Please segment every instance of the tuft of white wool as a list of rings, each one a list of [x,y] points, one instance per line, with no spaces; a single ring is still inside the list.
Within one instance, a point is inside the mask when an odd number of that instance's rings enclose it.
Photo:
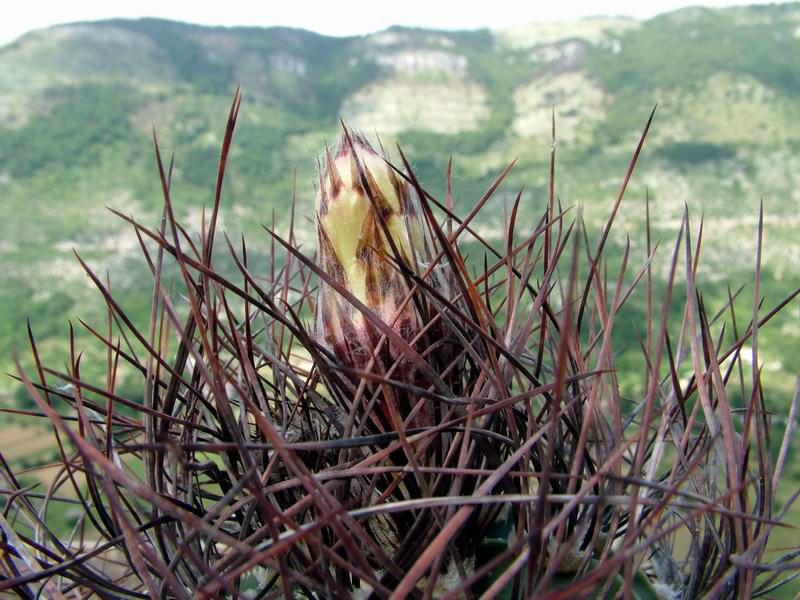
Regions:
[[[669,586],[661,582],[657,582],[653,584],[654,590],[659,600],[677,600],[680,598],[680,594]]]

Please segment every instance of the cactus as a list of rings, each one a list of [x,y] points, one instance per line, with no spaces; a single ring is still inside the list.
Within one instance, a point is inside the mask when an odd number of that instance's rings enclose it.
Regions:
[[[756,365],[742,412],[732,406],[733,389],[748,389],[733,376],[742,349],[800,290],[770,311],[756,305],[751,326],[737,326],[731,305],[707,309],[697,280],[699,237],[693,237],[687,208],[657,307],[648,309],[642,344],[645,385],[631,402],[620,396],[613,332],[625,325],[619,312],[636,293],[651,296],[653,250],[637,258],[626,245],[621,261],[609,262],[605,252],[615,218],[650,125],[648,121],[601,236],[594,249],[580,217],[556,201],[553,184],[538,223],[519,226],[520,192],[506,217],[503,244],[487,241],[473,225],[513,166],[506,169],[463,217],[452,208],[450,176],[444,201],[425,191],[401,150],[396,163],[346,126],[337,145],[322,155],[316,201],[317,256],[307,256],[295,243],[296,235],[267,229],[279,265],[266,271],[248,257],[248,245],[215,235],[224,177],[241,98],[237,92],[223,144],[215,203],[198,244],[174,218],[169,173],[155,144],[164,200],[164,224],[152,229],[118,212],[136,231],[154,282],[150,327],[141,330],[126,316],[125,303],[78,257],[108,305],[109,330],[85,326],[107,355],[106,381],[88,381],[81,373],[81,354],[71,338],[66,370],[41,365],[33,326],[28,326],[35,369],[17,373],[38,407],[28,418],[49,420],[58,443],[57,473],[45,491],[26,487],[10,465],[0,460],[6,502],[0,517],[0,589],[25,597],[176,598],[636,598],[744,598],[766,594],[792,577],[794,549],[777,556],[767,553],[770,534],[784,516],[775,499],[793,428],[789,425],[776,455]],[[122,397],[114,387],[121,366],[142,375],[143,398]],[[72,531],[57,530],[53,516],[64,506],[80,509]],[[163,279],[169,260],[178,267],[177,296]],[[686,298],[674,292],[681,262],[686,264]],[[225,256],[239,271],[233,278],[217,266]],[[720,336],[714,313],[736,325]],[[683,309],[683,322],[670,321],[676,303]],[[760,264],[756,263],[754,298],[758,298]]]

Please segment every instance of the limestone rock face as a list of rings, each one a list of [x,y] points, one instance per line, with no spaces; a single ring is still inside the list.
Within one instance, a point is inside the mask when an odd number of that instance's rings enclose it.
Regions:
[[[427,40],[433,47],[413,45],[408,38],[398,35],[377,34],[368,58],[382,70],[383,77],[366,85],[344,100],[341,110],[343,117],[357,127],[366,131],[378,130],[389,135],[409,130],[426,130],[441,134],[451,134],[478,129],[491,114],[487,91],[482,85],[470,77],[468,57],[442,48],[448,46],[437,39]]]
[[[395,134],[410,129],[427,130],[443,134],[450,134],[477,129],[488,116],[490,111],[485,90],[475,82],[459,79],[447,82],[424,81],[420,82],[399,78],[392,78],[365,86],[345,101],[341,111],[344,118],[358,128],[367,131],[379,130],[386,134]]]
[[[593,126],[603,117],[606,95],[598,83],[584,72],[573,71],[548,76],[538,79],[518,88],[514,94],[515,117],[513,123],[514,132],[523,137],[549,137],[551,129],[551,111],[555,109],[557,128],[557,139],[562,142],[570,142],[591,137]]]

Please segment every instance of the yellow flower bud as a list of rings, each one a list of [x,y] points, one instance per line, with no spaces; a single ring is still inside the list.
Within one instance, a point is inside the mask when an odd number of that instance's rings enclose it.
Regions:
[[[383,153],[376,151],[362,135],[345,131],[335,151],[325,153],[316,199],[316,214],[318,241],[318,261],[323,271],[346,289],[407,341],[411,342],[421,329],[421,319],[413,302],[403,302],[410,289],[398,263],[417,275],[431,261],[431,243],[422,222],[423,217],[416,191],[389,166]],[[318,294],[317,335],[346,366],[362,369],[366,367],[381,335],[349,300],[321,280]],[[400,356],[390,343],[385,343],[378,357],[384,370],[388,370]],[[410,366],[406,361],[393,372],[393,378],[404,379]]]

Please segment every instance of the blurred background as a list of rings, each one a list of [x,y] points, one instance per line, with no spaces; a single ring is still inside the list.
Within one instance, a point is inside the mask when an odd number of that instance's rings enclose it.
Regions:
[[[77,319],[102,329],[106,318],[103,303],[73,255],[74,248],[109,284],[134,323],[147,322],[152,281],[132,229],[104,208],[109,205],[150,225],[157,224],[163,206],[150,133],[155,125],[164,156],[175,155],[173,197],[179,218],[197,234],[203,207],[210,206],[226,116],[236,84],[243,86],[244,98],[223,200],[221,226],[233,239],[246,235],[253,263],[267,260],[269,245],[261,223],[286,228],[295,171],[301,243],[308,254],[314,252],[311,220],[316,157],[337,135],[339,117],[390,147],[399,142],[431,194],[443,195],[447,163],[452,154],[456,210],[464,215],[511,159],[518,164],[478,226],[489,240],[502,241],[504,205],[524,186],[521,225],[536,223],[547,201],[551,111],[555,111],[557,134],[556,190],[563,206],[583,205],[590,239],[597,240],[650,110],[659,103],[653,127],[609,242],[618,254],[631,236],[633,274],[645,260],[645,195],[650,194],[654,238],[664,240],[656,271],[660,283],[666,277],[666,259],[688,202],[694,234],[705,217],[700,283],[707,306],[721,307],[730,293],[745,285],[736,305],[745,326],[752,312],[758,206],[764,200],[765,243],[762,290],[765,311],[800,285],[800,4],[686,6],[665,2],[561,2],[551,8],[530,5],[523,14],[509,2],[494,2],[483,12],[459,12],[422,1],[366,8],[342,2],[257,9],[229,2],[217,10],[179,5],[72,2],[50,7],[21,2],[0,28],[0,367],[14,373],[12,347],[19,348],[22,363],[28,365],[26,318],[30,318],[46,363],[64,364],[71,320],[79,342],[90,337]],[[797,301],[758,335],[771,408],[784,411],[791,393],[800,355],[800,306]],[[12,414],[0,414],[4,450],[12,460],[45,451]],[[615,344],[619,354],[640,355],[636,332],[645,307],[632,301]],[[0,402],[4,407],[30,408],[31,403],[12,377],[0,378]],[[85,344],[84,375],[103,377],[106,357],[99,344]],[[131,374],[117,384],[120,394],[141,398],[138,379]],[[639,370],[620,379],[626,394],[635,396],[642,380]]]

